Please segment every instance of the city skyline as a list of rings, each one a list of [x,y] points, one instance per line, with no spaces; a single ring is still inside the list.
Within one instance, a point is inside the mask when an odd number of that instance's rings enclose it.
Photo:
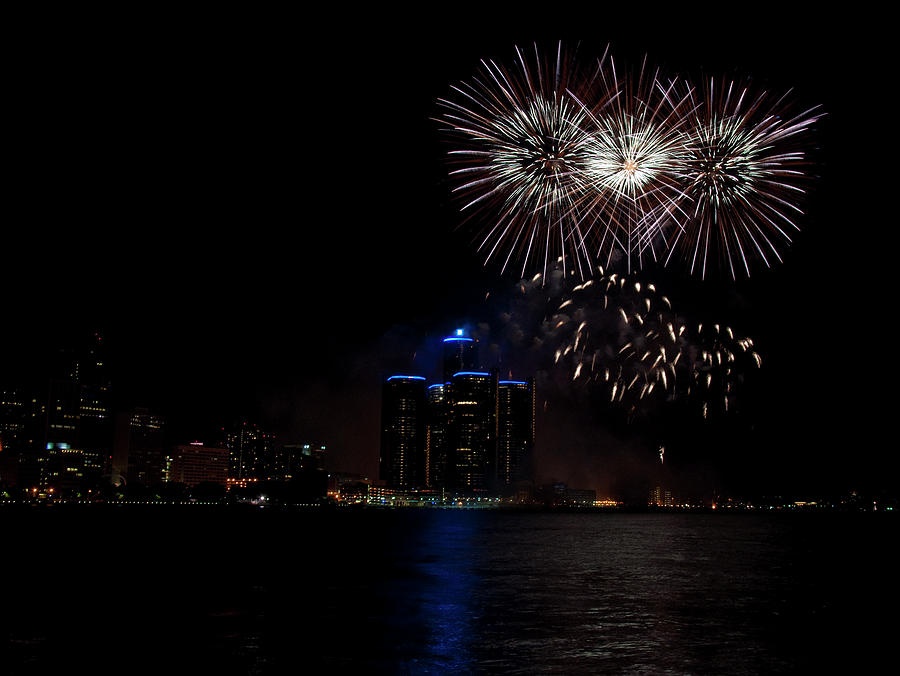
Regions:
[[[119,46],[123,60],[86,47],[78,61],[87,75],[79,80],[64,65],[34,57],[33,70],[51,74],[72,106],[70,127],[53,128],[55,96],[31,90],[39,115],[19,109],[22,126],[43,154],[22,152],[16,203],[20,224],[5,229],[5,245],[19,254],[5,263],[14,291],[4,315],[3,369],[18,371],[64,334],[100,328],[117,347],[120,395],[132,405],[196,413],[195,421],[212,432],[222,423],[215,416],[253,418],[285,434],[326,441],[345,466],[376,474],[372,441],[378,437],[378,386],[384,376],[408,371],[460,323],[491,334],[517,280],[481,263],[450,193],[444,162],[448,149],[435,122],[436,100],[473,73],[481,58],[505,61],[535,37],[487,38],[431,35],[386,42],[362,33],[348,50],[335,53],[332,72],[352,77],[310,76],[330,111],[328,143],[302,133],[320,118],[298,118],[296,98],[279,85],[290,78],[289,59],[277,59],[279,47],[241,58],[214,42],[181,41],[157,59]],[[879,441],[889,402],[879,394],[880,375],[860,350],[855,337],[876,332],[856,320],[882,317],[889,246],[849,260],[849,223],[881,223],[884,211],[855,169],[860,110],[846,89],[853,73],[873,92],[881,73],[860,68],[871,56],[824,33],[794,32],[787,23],[762,45],[752,31],[704,35],[702,41],[664,29],[626,38],[612,34],[579,45],[584,54],[598,54],[606,47],[632,65],[644,57],[671,70],[748,76],[777,92],[787,91],[827,112],[815,130],[816,174],[803,224],[783,262],[741,281],[687,279],[673,266],[653,275],[687,317],[713,315],[756,339],[764,361],[754,393],[743,402],[753,410],[753,435],[738,429],[739,449],[728,446],[736,431],[706,426],[702,449],[690,449],[693,422],[673,421],[667,461],[709,483],[736,477],[815,488],[842,482],[891,485],[896,466]],[[572,394],[548,403],[550,418],[539,422],[542,471],[551,479],[587,476],[602,490],[605,476],[636,461],[653,463],[660,442],[654,430],[630,436]],[[292,161],[306,141],[316,144],[313,190]],[[352,138],[393,150],[376,158]],[[331,417],[340,408],[358,423],[347,427]],[[371,70],[359,70],[363,53],[374,60]],[[206,51],[223,56],[204,70]],[[612,458],[597,452],[597,446],[618,447]],[[412,61],[414,71],[402,75],[395,65]],[[46,188],[56,196],[52,202],[38,199]],[[58,158],[48,165],[35,159],[46,154]]]
[[[486,6],[320,7],[297,14],[247,6],[13,9],[5,83],[6,179],[0,235],[0,389],[37,383],[35,401],[0,397],[0,484],[10,468],[6,438],[41,444],[28,471],[50,488],[0,489],[6,590],[0,632],[6,671],[18,673],[680,673],[876,673],[890,662],[900,458],[893,448],[892,294],[897,246],[892,210],[894,35],[885,11],[751,5]],[[386,383],[411,385],[426,410],[426,486],[390,487],[378,475]],[[524,436],[502,410],[515,393],[531,396],[534,429],[532,498],[432,488],[466,473],[472,484],[514,475],[514,462],[483,463],[508,422],[510,459]],[[662,142],[660,174],[628,145],[635,139]],[[745,83],[753,113],[732,126],[735,97]],[[103,462],[105,426],[112,463],[128,483],[107,482]],[[100,335],[103,347],[73,361],[70,347]],[[488,424],[498,438],[481,438],[466,423]],[[441,449],[458,453],[461,463],[441,462]],[[86,496],[74,485],[99,475]],[[450,337],[462,350],[445,359]]]

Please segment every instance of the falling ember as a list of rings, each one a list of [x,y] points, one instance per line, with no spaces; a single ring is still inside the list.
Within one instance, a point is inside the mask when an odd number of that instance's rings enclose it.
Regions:
[[[679,401],[697,405],[705,419],[715,412],[728,412],[734,409],[746,373],[751,364],[761,365],[757,354],[746,347],[752,343],[751,338],[738,336],[732,328],[719,324],[686,324],[673,313],[670,302],[645,283],[633,281],[622,275],[594,277],[594,285],[579,284],[565,301],[566,315],[550,318],[556,344],[555,363],[568,372],[570,380],[580,380],[587,387],[596,387],[607,393],[612,404],[625,403],[629,418],[650,413],[668,402]],[[697,326],[696,333],[688,327]]]

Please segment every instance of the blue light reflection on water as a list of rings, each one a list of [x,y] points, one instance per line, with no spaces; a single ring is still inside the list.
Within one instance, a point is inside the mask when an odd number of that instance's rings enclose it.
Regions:
[[[893,580],[878,552],[885,546],[879,538],[869,538],[840,520],[813,522],[764,518],[691,515],[504,514],[487,511],[424,511],[382,514],[367,526],[384,529],[378,550],[392,563],[369,580],[373,597],[382,600],[360,631],[380,627],[384,641],[373,655],[325,662],[335,666],[367,664],[383,673],[728,673],[733,674],[784,673],[857,659],[855,655],[832,651],[850,638],[858,642],[866,636],[859,619],[874,597],[872,590]],[[345,637],[352,643],[359,632],[349,630]],[[864,570],[858,561],[870,561]]]
[[[420,551],[416,556],[419,568],[429,581],[422,594],[420,603],[423,624],[428,628],[431,660],[449,673],[462,673],[471,668],[472,658],[469,647],[475,639],[472,635],[472,616],[475,611],[471,603],[474,581],[468,560],[457,553],[466,550],[476,526],[471,519],[454,519],[451,512],[444,511],[434,521],[436,527],[423,534],[423,540],[419,543]]]
[[[438,674],[442,673],[581,674],[610,673],[797,673],[811,669],[877,659],[882,637],[877,619],[897,590],[890,554],[896,520],[836,515],[785,518],[723,515],[523,514],[476,510],[376,510],[299,513],[259,511],[186,513],[181,509],[165,513],[92,511],[67,518],[29,515],[23,522],[7,521],[10,551],[37,551],[38,539],[55,536],[59,550],[80,552],[66,561],[10,557],[6,571],[19,593],[6,597],[2,638],[12,658],[3,663],[10,673],[32,673],[57,667],[142,665],[157,670],[175,664],[184,669],[215,670],[216,674],[312,673]]]

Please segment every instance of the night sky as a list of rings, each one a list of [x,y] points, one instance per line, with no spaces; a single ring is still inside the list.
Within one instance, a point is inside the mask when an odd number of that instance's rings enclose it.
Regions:
[[[747,16],[666,21],[622,16],[570,16],[500,33],[448,8],[449,17],[404,27],[395,16],[357,17],[353,24],[243,21],[241,17],[124,21],[114,29],[92,23],[85,31],[31,23],[14,60],[6,98],[8,146],[12,146],[0,259],[4,288],[0,330],[3,369],[23,374],[68,337],[99,328],[106,335],[118,406],[145,405],[167,413],[174,441],[214,439],[214,430],[239,415],[261,422],[285,441],[317,440],[329,444],[331,469],[377,472],[380,381],[393,372],[433,373],[436,342],[455,327],[490,323],[501,300],[516,280],[480,263],[450,195],[435,101],[473,73],[481,57],[511,63],[514,45],[576,43],[575,33],[591,32],[578,49],[584,59],[599,56],[608,42],[615,57],[631,64],[644,55],[669,73],[745,76],[773,91],[793,90],[800,104],[823,105],[827,115],[814,129],[815,182],[799,232],[783,263],[769,270],[757,266],[749,280],[688,279],[679,268],[651,272],[683,311],[718,318],[755,339],[765,362],[744,411],[733,423],[703,426],[673,418],[631,432],[610,425],[576,399],[549,402],[554,415],[538,418],[538,478],[606,490],[615,488],[625,466],[640,475],[664,442],[671,471],[703,488],[806,491],[896,488],[897,461],[886,431],[894,397],[891,275],[894,243],[891,189],[881,175],[893,146],[888,47],[869,26],[851,18]]]

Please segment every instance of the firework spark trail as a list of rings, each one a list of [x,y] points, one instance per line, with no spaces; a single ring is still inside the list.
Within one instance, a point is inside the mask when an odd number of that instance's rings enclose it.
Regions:
[[[716,325],[699,325],[693,337],[696,353],[692,361],[691,376],[692,382],[687,390],[699,393],[704,402],[704,418],[710,410],[708,404],[721,401],[724,413],[729,411],[737,394],[737,389],[743,381],[745,373],[752,367],[761,368],[762,360],[755,348],[753,340],[748,337],[736,338],[731,328]]]
[[[656,393],[665,397],[671,393],[678,378],[677,370],[687,345],[683,337],[683,331],[664,296],[657,293],[655,287],[617,274],[606,275],[600,274],[590,286],[582,285],[574,288],[571,297],[562,304],[559,311],[563,318],[557,338],[565,346],[559,351],[567,368],[574,368],[574,380],[583,377],[588,381],[600,382],[609,389],[609,402],[622,403],[628,398],[633,404]],[[568,350],[575,344],[580,346],[579,350]]]

